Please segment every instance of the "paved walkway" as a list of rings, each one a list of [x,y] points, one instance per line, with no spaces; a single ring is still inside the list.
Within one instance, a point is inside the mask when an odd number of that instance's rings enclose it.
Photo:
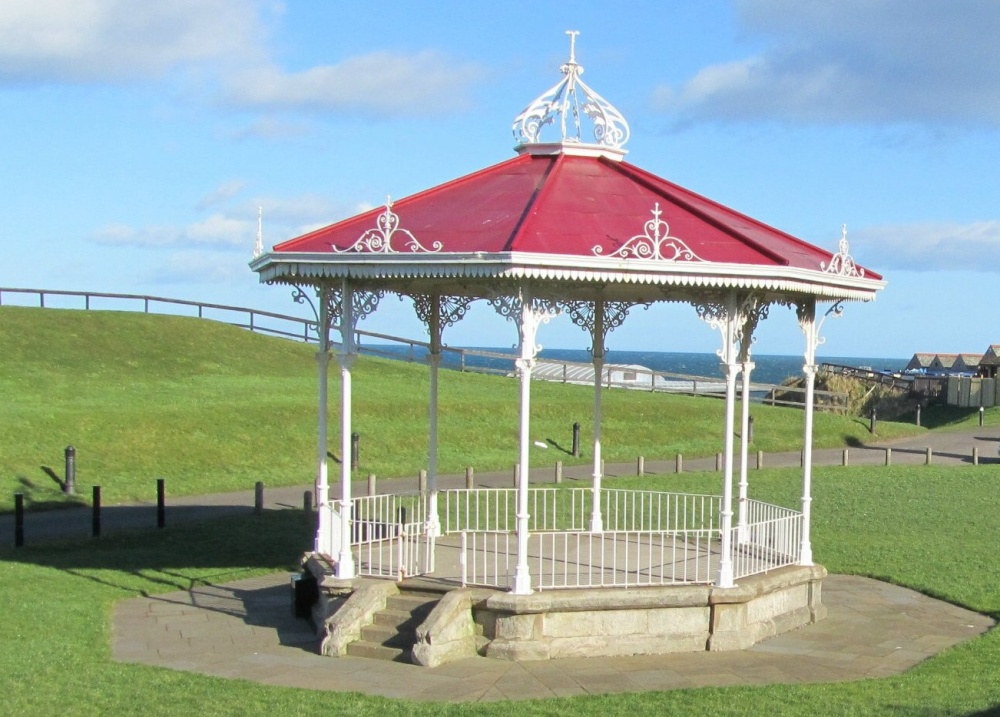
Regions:
[[[545,698],[617,692],[664,690],[713,686],[846,681],[897,674],[944,649],[982,633],[994,625],[992,619],[909,590],[866,578],[832,575],[824,581],[823,592],[828,615],[824,621],[772,638],[746,651],[686,653],[656,656],[576,658],[518,663],[472,657],[434,668],[353,657],[331,658],[318,655],[318,641],[309,622],[292,616],[289,573],[120,602],[114,616],[114,659],[275,685],[322,690],[361,692],[394,698],[453,702]]]

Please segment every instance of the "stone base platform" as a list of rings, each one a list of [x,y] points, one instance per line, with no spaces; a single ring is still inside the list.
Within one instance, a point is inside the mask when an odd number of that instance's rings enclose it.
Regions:
[[[827,571],[821,566],[790,566],[740,580],[737,587],[722,589],[710,585],[552,590],[527,595],[450,585],[446,581],[415,578],[396,583],[390,580],[360,579],[340,582],[332,578],[332,565],[313,555],[304,563],[320,584],[320,598],[312,615],[324,634],[323,653],[339,656],[385,606],[387,595],[408,590],[438,590],[442,598],[416,631],[417,641],[412,650],[412,661],[429,667],[477,655],[506,660],[521,661],[581,657],[650,655],[686,652],[744,650],[767,638],[823,619],[822,583]]]

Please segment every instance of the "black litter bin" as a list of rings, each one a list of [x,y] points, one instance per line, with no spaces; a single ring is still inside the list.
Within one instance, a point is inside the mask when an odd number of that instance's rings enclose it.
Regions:
[[[317,580],[311,573],[305,572],[292,576],[293,607],[295,617],[307,619],[311,617],[313,605],[317,602],[319,597]]]

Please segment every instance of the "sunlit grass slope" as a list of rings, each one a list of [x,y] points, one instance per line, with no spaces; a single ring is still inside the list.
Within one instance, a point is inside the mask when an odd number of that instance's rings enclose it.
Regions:
[[[155,477],[166,477],[171,495],[249,489],[258,479],[272,485],[311,484],[315,472],[317,387],[314,346],[258,335],[224,324],[195,318],[0,306],[0,509],[10,509],[15,491],[25,493],[30,504],[65,501],[57,481],[64,475],[64,447],[75,446],[79,493],[89,497],[89,485],[101,484],[106,503],[150,498]],[[362,357],[354,368],[354,428],[361,436],[360,479],[372,472],[383,478],[415,474],[427,464],[429,378],[426,366]],[[617,390],[604,393],[603,455],[607,461],[632,461],[641,454],[650,460],[714,454],[723,447],[723,404],[720,400]],[[518,384],[509,378],[443,371],[440,391],[441,471],[510,469],[517,458]],[[551,447],[531,449],[534,465],[574,460],[559,448],[570,448],[573,422],[581,422],[585,450],[592,431],[593,394],[591,388],[535,382],[532,397],[532,438]],[[802,411],[757,405],[753,409],[756,425],[754,451],[800,450],[802,443]],[[816,446],[833,446],[868,440],[867,422],[855,418],[820,414],[816,421]],[[331,451],[339,459],[339,372],[336,357],[331,365]],[[910,426],[879,422],[882,439],[921,430]]]

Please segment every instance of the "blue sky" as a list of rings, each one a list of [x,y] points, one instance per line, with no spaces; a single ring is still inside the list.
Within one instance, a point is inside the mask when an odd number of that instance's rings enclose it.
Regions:
[[[996,169],[1000,148],[1000,4],[970,0],[698,0],[555,3],[399,2],[366,3],[245,0],[5,0],[0,6],[0,219],[0,285],[147,294],[300,313],[287,288],[261,286],[248,268],[261,205],[267,245],[512,157],[511,122],[524,106],[556,82],[570,47],[565,30],[580,30],[576,53],[587,83],[619,108],[631,124],[628,161],[820,246],[835,250],[845,222],[853,258],[884,275],[890,284],[875,303],[849,305],[843,317],[827,322],[821,355],[907,357],[916,351],[980,352],[1000,340],[997,301],[1000,273],[1000,207]],[[607,340],[612,350],[715,351],[720,338],[685,305],[638,311]],[[516,330],[483,306],[444,335],[451,345],[511,346]],[[758,333],[757,353],[800,354],[804,341],[790,311],[776,307]],[[391,299],[362,328],[422,338],[424,331],[407,304]],[[588,348],[589,338],[565,320],[543,327],[539,342],[551,348]]]

